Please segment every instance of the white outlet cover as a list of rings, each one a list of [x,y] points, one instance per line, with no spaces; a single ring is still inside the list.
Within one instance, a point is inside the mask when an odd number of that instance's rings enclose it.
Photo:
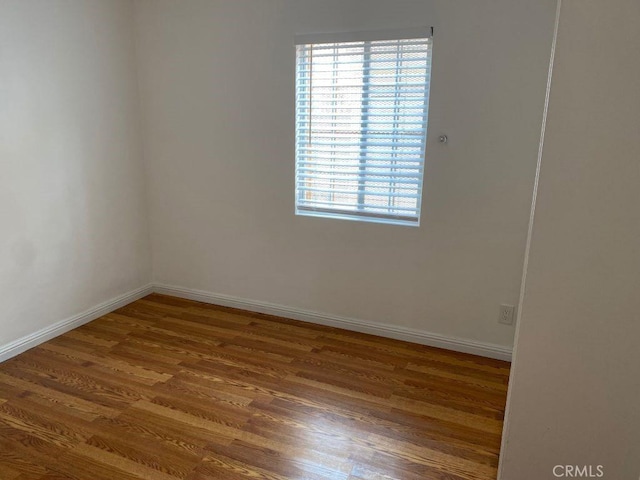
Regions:
[[[498,321],[500,324],[509,325],[513,325],[515,321],[515,306],[504,304],[500,306]]]

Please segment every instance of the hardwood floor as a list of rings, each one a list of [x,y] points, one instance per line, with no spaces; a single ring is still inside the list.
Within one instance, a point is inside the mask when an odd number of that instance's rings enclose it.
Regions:
[[[279,318],[220,307],[154,294],[0,364],[0,479],[5,480],[120,480],[306,479],[356,480],[495,479],[509,369],[508,363]]]

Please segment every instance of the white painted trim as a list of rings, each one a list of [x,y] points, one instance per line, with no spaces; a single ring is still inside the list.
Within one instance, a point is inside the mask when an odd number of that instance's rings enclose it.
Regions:
[[[71,317],[4,345],[0,346],[0,362],[4,361],[53,338],[85,324],[139,299],[153,292],[153,285],[147,285],[138,289],[134,290],[102,303],[86,311]]]
[[[223,306],[284,317],[292,319],[386,337],[466,353],[503,360],[511,361],[512,348],[466,339],[446,336],[429,332],[404,327],[378,323],[307,310],[240,298],[180,287],[161,284],[155,284],[153,290],[157,293]]]
[[[384,324],[268,303],[197,290],[161,284],[151,284],[125,294],[98,305],[91,309],[4,345],[0,346],[0,363],[44,342],[92,321],[139,299],[153,292],[223,306],[284,317],[316,324],[329,326],[451,350],[504,360],[511,361],[511,349],[507,347],[473,340],[446,336],[429,332],[398,326]]]
[[[295,45],[325,44],[351,42],[378,41],[405,39],[420,39],[432,37],[433,27],[425,26],[414,27],[395,29],[390,29],[367,31],[356,31],[323,33],[299,34],[295,36]]]
[[[517,346],[519,342],[521,323],[523,314],[532,238],[534,231],[538,189],[543,161],[547,120],[548,116],[558,38],[562,7],[562,0],[557,0],[554,27],[548,71],[540,138],[530,216],[526,244],[522,278],[515,332],[513,358],[517,355]],[[509,379],[508,392],[504,419],[497,479],[503,480],[504,462],[504,453],[510,440],[511,412],[511,402],[512,388],[516,372],[517,363],[514,363]]]

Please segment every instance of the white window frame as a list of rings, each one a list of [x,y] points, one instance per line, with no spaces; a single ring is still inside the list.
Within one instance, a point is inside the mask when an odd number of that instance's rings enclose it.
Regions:
[[[422,134],[419,167],[413,168],[410,180],[415,186],[415,193],[411,193],[411,198],[417,197],[415,208],[394,207],[371,207],[365,204],[365,195],[372,196],[371,192],[366,190],[366,182],[372,182],[371,174],[358,175],[357,188],[349,187],[348,193],[352,196],[357,194],[357,202],[345,208],[327,201],[323,206],[321,201],[306,202],[303,196],[309,192],[309,188],[302,187],[303,170],[308,167],[309,160],[302,160],[310,155],[300,153],[305,151],[304,140],[309,132],[310,120],[306,123],[301,120],[301,98],[307,98],[309,104],[313,94],[301,72],[299,50],[296,63],[296,214],[300,215],[364,221],[402,225],[419,226],[423,188],[430,87],[431,40],[433,31],[430,26],[409,29],[376,31],[372,32],[352,32],[325,34],[300,35],[296,37],[297,49],[311,48],[323,44],[335,44],[364,43],[365,53],[369,42],[424,39],[428,49],[425,55],[427,62],[424,78],[426,82],[423,86],[425,94],[421,128]],[[367,80],[363,80],[361,107],[362,121],[359,134],[362,153],[358,161],[360,165],[367,164],[367,147],[362,147],[368,140],[364,131],[369,126],[365,124],[369,115],[368,101],[369,73],[364,74],[372,65],[363,60],[363,75]],[[393,139],[402,137],[401,131],[406,125],[396,119],[393,122]],[[390,200],[396,198],[392,194],[372,193]],[[390,174],[392,178],[400,178],[398,174]],[[400,77],[396,75],[396,84],[400,83]],[[380,213],[386,208],[389,213]],[[318,203],[312,207],[307,203]]]

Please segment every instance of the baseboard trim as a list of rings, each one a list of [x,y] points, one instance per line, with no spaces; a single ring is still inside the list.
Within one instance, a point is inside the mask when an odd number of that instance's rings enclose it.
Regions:
[[[44,342],[85,324],[139,299],[153,292],[218,305],[284,317],[307,322],[390,338],[507,361],[511,361],[512,350],[508,347],[461,338],[447,336],[399,326],[388,325],[352,318],[230,296],[163,284],[150,284],[102,303],[86,311],[4,345],[0,346],[0,363]]]
[[[0,362],[4,361],[17,355],[42,343],[96,319],[113,311],[137,300],[153,292],[153,286],[150,284],[129,292],[102,303],[86,311],[71,317],[4,345],[0,346]]]
[[[461,338],[453,337],[397,326],[387,325],[373,322],[290,307],[197,290],[162,284],[153,284],[153,291],[157,293],[218,305],[279,316],[312,323],[329,326],[401,340],[471,354],[507,361],[511,361],[512,349],[508,347]]]

